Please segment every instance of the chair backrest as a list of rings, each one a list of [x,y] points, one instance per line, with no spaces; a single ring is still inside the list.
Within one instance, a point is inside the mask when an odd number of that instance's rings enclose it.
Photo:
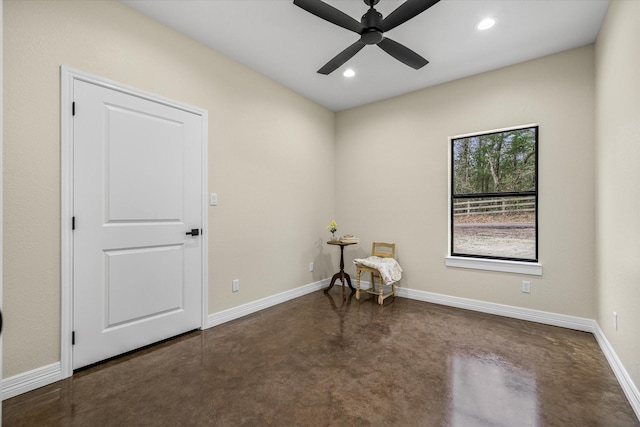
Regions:
[[[395,258],[395,243],[373,242],[372,245],[372,256],[384,257]]]

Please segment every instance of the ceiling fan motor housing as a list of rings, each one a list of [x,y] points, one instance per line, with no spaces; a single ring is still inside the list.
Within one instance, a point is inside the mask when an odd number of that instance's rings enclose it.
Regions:
[[[361,34],[361,41],[368,45],[378,44],[384,38],[382,33],[379,29],[380,22],[382,21],[382,15],[378,12],[372,7],[361,17],[361,23],[365,28]]]
[[[376,29],[367,29],[362,33],[361,37],[361,41],[366,44],[368,45],[372,45],[380,43],[383,39],[384,38],[383,33]]]

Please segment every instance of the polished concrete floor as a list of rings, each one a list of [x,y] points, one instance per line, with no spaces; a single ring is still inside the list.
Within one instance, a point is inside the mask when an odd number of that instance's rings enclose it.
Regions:
[[[328,295],[320,291],[205,331],[194,332],[76,373],[73,377],[3,402],[3,426],[16,426],[294,426],[636,426],[640,425],[596,342],[591,334],[430,304],[401,298],[389,299],[382,308],[366,297],[358,303],[352,294],[343,302],[340,287],[334,287]]]

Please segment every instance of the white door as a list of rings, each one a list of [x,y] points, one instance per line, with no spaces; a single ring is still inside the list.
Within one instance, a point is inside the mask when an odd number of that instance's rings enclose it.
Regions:
[[[74,218],[73,303],[73,369],[79,368],[199,327],[202,319],[202,185],[202,117],[175,107],[79,80],[73,80],[74,115],[73,120],[73,214]]]

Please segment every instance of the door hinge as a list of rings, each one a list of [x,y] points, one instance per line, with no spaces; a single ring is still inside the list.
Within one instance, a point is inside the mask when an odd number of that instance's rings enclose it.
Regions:
[[[75,331],[72,331],[72,345],[75,345]]]
[[[75,111],[76,103],[74,102],[72,102],[72,116],[75,116]]]
[[[74,215],[72,218],[72,230],[75,230],[76,226],[76,220]]]

